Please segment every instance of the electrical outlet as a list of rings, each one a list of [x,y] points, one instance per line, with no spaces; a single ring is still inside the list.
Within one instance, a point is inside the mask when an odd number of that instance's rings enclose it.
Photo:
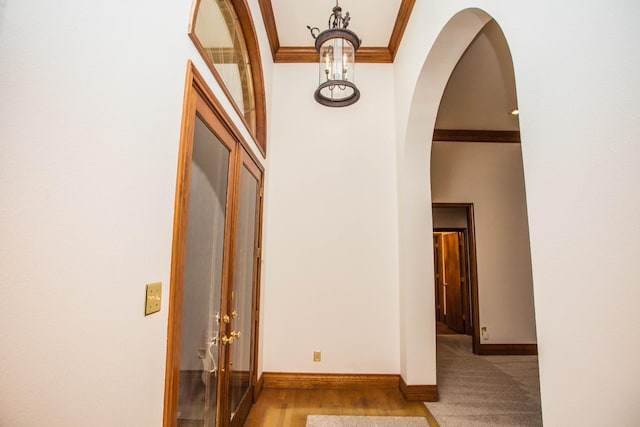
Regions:
[[[316,362],[321,362],[321,352],[319,351],[314,351],[313,354],[313,361]]]
[[[482,340],[486,340],[485,341],[489,339],[489,335],[487,327],[481,327],[481,334]]]
[[[145,313],[145,316],[155,313],[160,311],[161,307],[161,298],[162,282],[157,282],[155,283],[147,284],[146,287]]]

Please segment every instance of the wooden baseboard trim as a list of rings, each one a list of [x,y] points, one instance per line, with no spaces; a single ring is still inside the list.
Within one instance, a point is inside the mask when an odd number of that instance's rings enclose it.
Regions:
[[[438,385],[408,385],[400,375],[394,374],[332,374],[298,373],[264,372],[260,378],[256,387],[258,393],[263,389],[355,389],[368,388],[391,389],[399,389],[407,401],[439,401]]]
[[[480,344],[478,347],[478,353],[476,354],[483,355],[538,355],[537,344]]]
[[[292,373],[264,372],[262,376],[264,389],[348,389],[371,388],[396,389],[399,385],[399,376],[394,374],[326,374],[304,373]]]
[[[400,375],[400,390],[404,396],[406,400],[411,401],[421,401],[436,402],[439,400],[438,385],[407,385],[402,377]]]

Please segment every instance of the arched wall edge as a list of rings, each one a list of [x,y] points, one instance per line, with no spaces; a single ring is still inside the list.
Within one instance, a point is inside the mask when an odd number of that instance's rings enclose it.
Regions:
[[[401,376],[406,385],[425,384],[436,384],[436,368],[435,317],[429,307],[435,307],[434,286],[426,286],[432,282],[433,274],[432,222],[430,176],[430,162],[432,137],[440,102],[450,76],[460,58],[477,34],[492,17],[481,9],[471,8],[456,13],[442,28],[427,55],[417,79],[410,103],[404,136],[400,135],[398,151],[399,256]]]

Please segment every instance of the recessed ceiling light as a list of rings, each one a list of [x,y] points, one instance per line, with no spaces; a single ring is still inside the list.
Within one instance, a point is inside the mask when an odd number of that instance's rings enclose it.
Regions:
[[[515,110],[512,110],[509,114],[513,116],[518,116],[519,114],[519,110],[517,109],[513,109]]]

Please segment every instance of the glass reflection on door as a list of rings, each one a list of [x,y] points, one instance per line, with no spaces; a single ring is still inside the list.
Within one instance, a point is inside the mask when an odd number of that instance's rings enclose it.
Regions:
[[[257,214],[257,204],[259,183],[256,177],[243,165],[241,171],[235,235],[233,288],[231,298],[231,307],[237,315],[232,322],[233,329],[241,334],[230,347],[231,356],[230,375],[230,390],[231,420],[235,416],[245,399],[251,398],[248,394],[250,387],[252,340],[252,318],[256,253],[255,255]]]
[[[212,427],[216,425],[220,326],[219,322],[224,259],[224,238],[227,209],[227,187],[230,155],[228,150],[203,122],[196,116],[190,179],[183,295],[177,427]]]

